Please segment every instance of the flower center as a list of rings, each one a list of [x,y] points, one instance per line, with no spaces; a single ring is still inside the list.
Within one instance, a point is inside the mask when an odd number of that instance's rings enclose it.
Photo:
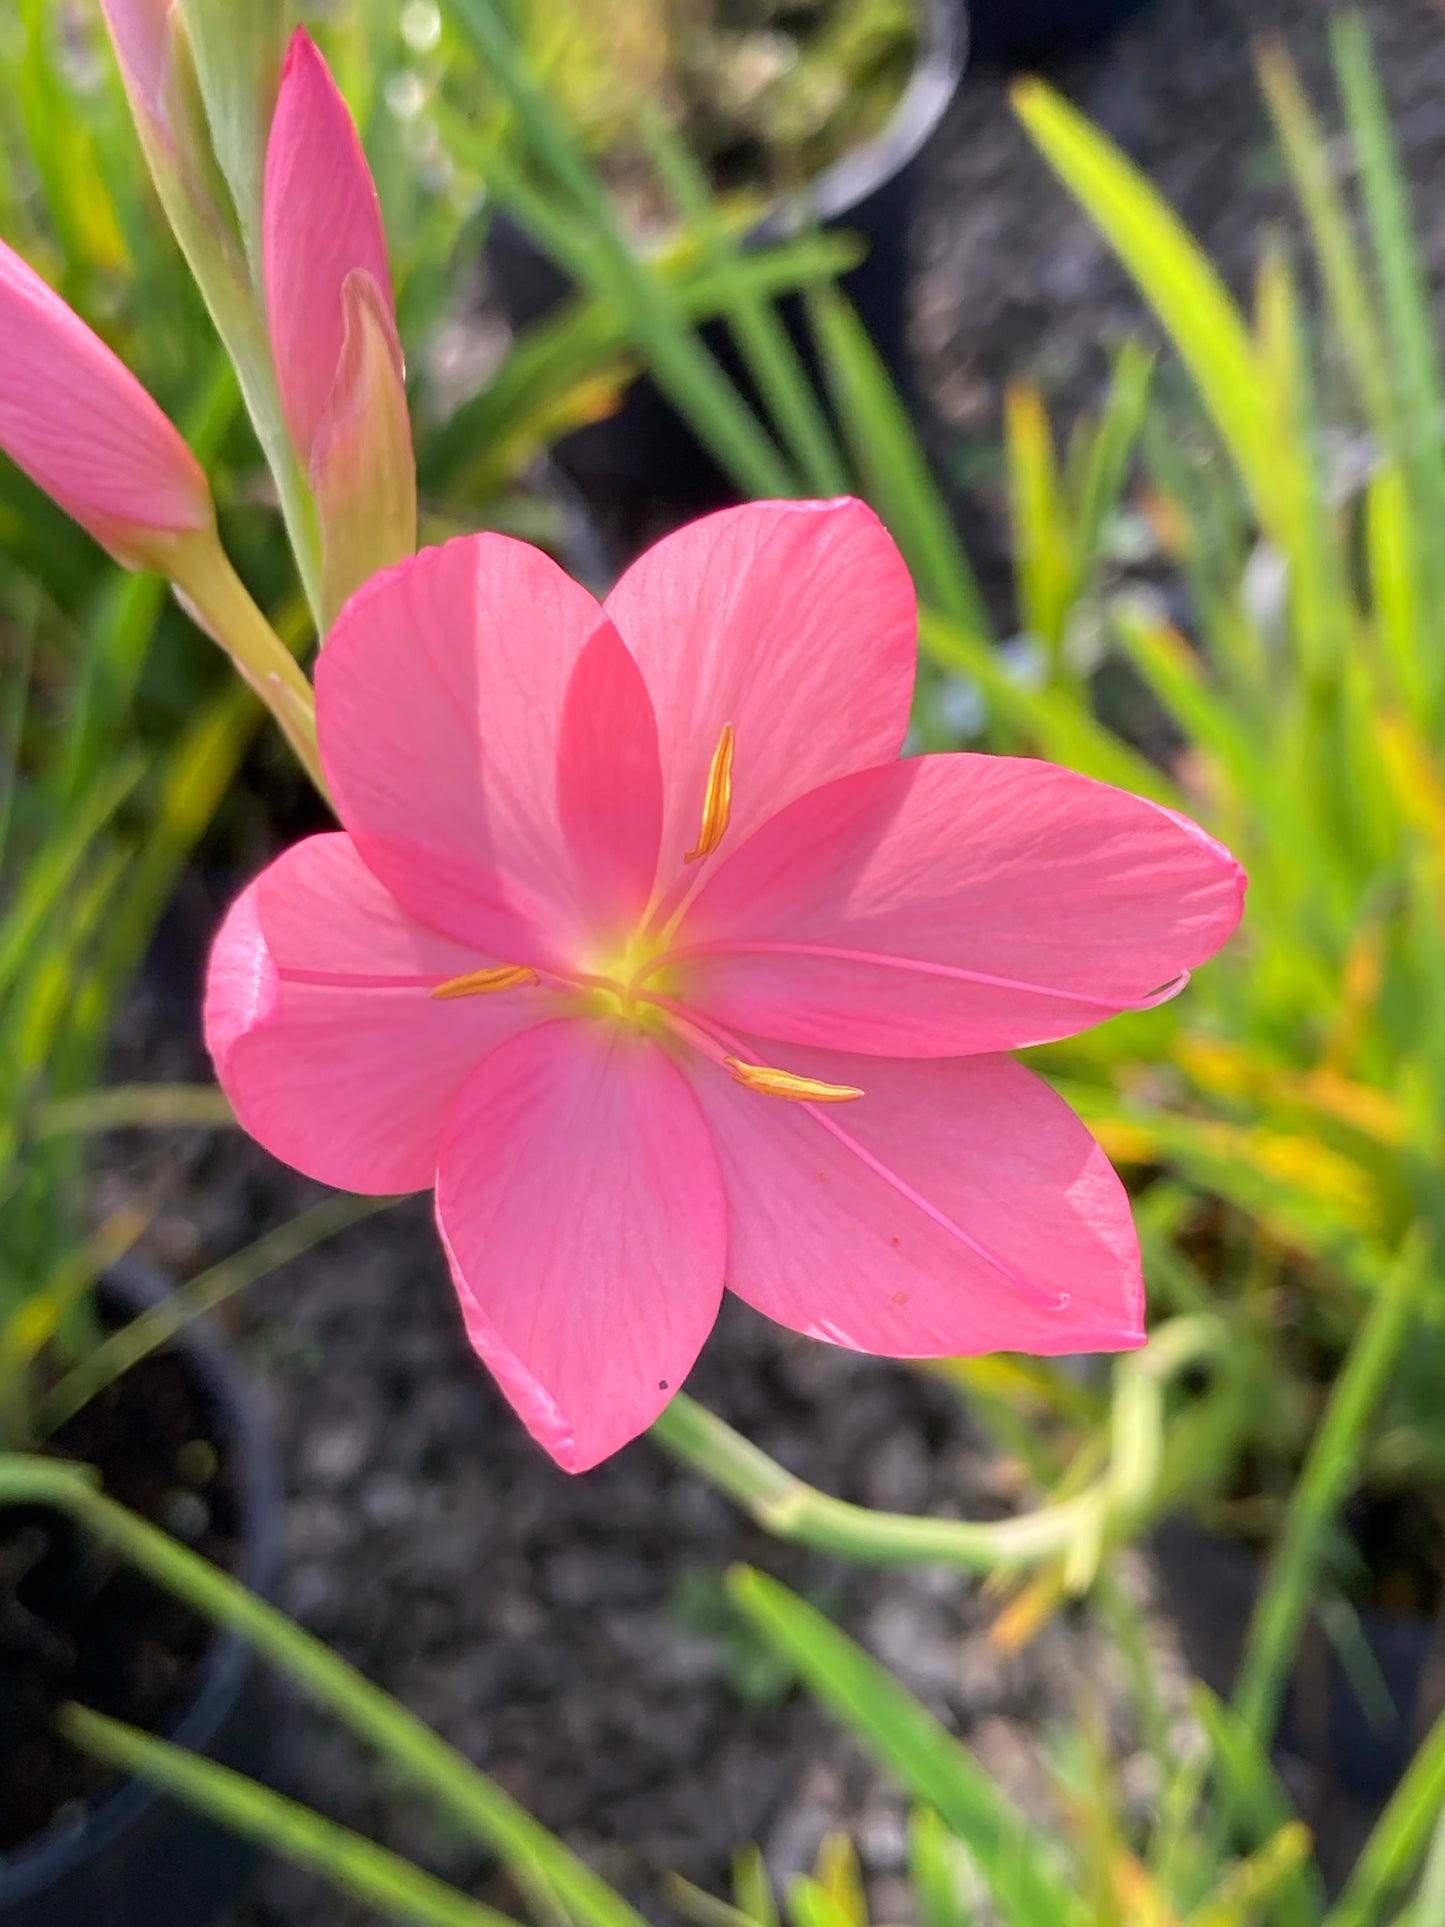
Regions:
[[[740,1057],[727,1039],[678,998],[678,972],[669,953],[674,933],[697,886],[678,877],[660,903],[623,946],[585,959],[581,968],[544,974],[524,963],[488,967],[433,986],[430,996],[442,1000],[537,986],[562,994],[570,1014],[652,1031],[665,1031],[700,1052],[746,1088],[760,1095],[812,1105],[847,1103],[864,1096],[861,1088],[836,1085]],[[683,858],[688,866],[715,853],[723,841],[730,822],[735,734],[732,724],[724,724],[710,764],[697,843]]]

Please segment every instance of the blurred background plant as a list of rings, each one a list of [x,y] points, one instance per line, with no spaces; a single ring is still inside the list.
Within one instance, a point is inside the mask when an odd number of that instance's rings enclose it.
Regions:
[[[1201,1686],[1188,1700],[1165,1686],[1129,1587],[1112,1590],[1109,1612],[1130,1679],[1127,1717],[1144,1732],[1150,1784],[1127,1789],[1113,1772],[1116,1742],[1087,1683],[1072,1727],[1050,1736],[1048,1814],[1023,1811],[924,1706],[814,1607],[761,1571],[734,1569],[728,1588],[741,1621],[915,1802],[909,1833],[911,1904],[922,1927],[965,1927],[983,1919],[1023,1927],[1432,1927],[1445,1886],[1445,1718],[1433,1728],[1369,1837],[1342,1892],[1328,1901],[1310,1856],[1311,1842],[1250,1725]],[[569,1919],[582,1927],[640,1927],[641,1915],[491,1780],[334,1653],[202,1559],[104,1497],[77,1469],[16,1458],[0,1461],[0,1498],[46,1501],[206,1617],[240,1635],[279,1673],[370,1746],[445,1820],[496,1855],[533,1920]],[[295,1801],[124,1723],[72,1705],[61,1714],[66,1738],[92,1756],[141,1776],[389,1918],[431,1927],[502,1927],[508,1917]],[[672,1879],[665,1898],[697,1927],[866,1927],[871,1915],[855,1853],[844,1837],[825,1840],[815,1872],[790,1883],[781,1909],[760,1855],[741,1850],[729,1901]]]
[[[921,40],[918,0],[707,0],[628,0],[602,15],[575,0],[548,0],[515,11],[513,21],[526,61],[601,166],[609,187],[620,197],[631,233],[640,237],[677,217],[637,127],[637,103],[650,100],[702,168],[715,193],[740,195],[756,212],[779,192],[794,190],[880,132],[906,88]]]

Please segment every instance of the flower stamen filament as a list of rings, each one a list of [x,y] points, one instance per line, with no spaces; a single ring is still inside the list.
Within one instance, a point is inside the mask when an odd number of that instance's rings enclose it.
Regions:
[[[709,769],[697,846],[685,855],[684,862],[693,863],[715,852],[725,835],[730,819],[735,732],[731,723],[723,726]]]
[[[757,1093],[796,1102],[827,1104],[850,1102],[865,1096],[862,1088],[836,1085],[772,1067],[749,1063],[730,1055],[723,1058],[723,1065],[734,1078],[746,1088]]]
[[[445,981],[433,987],[429,994],[435,1000],[447,1000],[537,985],[540,981],[537,971],[529,965],[508,965],[478,970]]]

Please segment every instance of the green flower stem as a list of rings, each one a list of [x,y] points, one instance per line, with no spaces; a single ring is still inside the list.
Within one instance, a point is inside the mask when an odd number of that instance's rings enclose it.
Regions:
[[[308,677],[267,621],[231,565],[213,528],[177,540],[164,565],[181,599],[203,629],[228,653],[240,674],[271,711],[321,796],[329,798],[317,748],[314,692]]]
[[[1013,1518],[983,1523],[890,1513],[836,1499],[799,1480],[710,1411],[684,1394],[677,1394],[650,1431],[663,1447],[728,1495],[771,1535],[836,1555],[876,1564],[941,1564],[984,1575],[1004,1566],[1033,1566],[1061,1560],[1064,1585],[1076,1594],[1088,1588],[1108,1547],[1135,1531],[1174,1497],[1182,1479],[1179,1469],[1164,1463],[1164,1389],[1167,1383],[1220,1348],[1226,1334],[1219,1320],[1181,1316],[1160,1330],[1145,1349],[1120,1364],[1115,1384],[1110,1462],[1094,1482],[1073,1496]]]
[[[1092,1524],[1100,1497],[1093,1491],[1034,1513],[987,1524],[876,1511],[829,1496],[793,1476],[706,1408],[680,1393],[650,1429],[660,1444],[732,1498],[773,1536],[837,1555],[874,1563],[941,1563],[983,1575],[1004,1564],[1040,1562],[1063,1555]]]
[[[348,1663],[216,1567],[105,1496],[85,1469],[56,1459],[0,1455],[0,1504],[34,1502],[55,1507],[133,1562],[141,1571],[209,1620],[232,1631],[289,1680],[333,1712],[350,1730],[379,1750],[401,1772],[507,1864],[514,1877],[548,1913],[570,1915],[579,1927],[647,1927],[641,1916],[495,1783]]]
[[[268,1850],[286,1858],[395,1921],[418,1927],[517,1927],[517,1922],[428,1874],[396,1854],[231,1769],[78,1704],[63,1707],[57,1721],[66,1741],[111,1766],[143,1779]]]

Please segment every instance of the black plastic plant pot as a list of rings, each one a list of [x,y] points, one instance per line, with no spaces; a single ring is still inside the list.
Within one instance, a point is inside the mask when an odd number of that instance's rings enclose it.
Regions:
[[[1336,1650],[1318,1626],[1308,1628],[1291,1675],[1275,1741],[1276,1750],[1307,1763],[1319,1776],[1371,1810],[1381,1809],[1399,1783],[1420,1740],[1427,1674],[1436,1648],[1436,1628],[1426,1615],[1366,1609],[1359,1614],[1360,1629],[1389,1702],[1365,1706]],[[1167,1604],[1192,1668],[1215,1692],[1227,1697],[1233,1690],[1242,1657],[1244,1638],[1263,1584],[1263,1559],[1246,1547],[1205,1532],[1183,1520],[1169,1519],[1158,1528],[1151,1541]]]
[[[973,0],[968,10],[972,56],[981,63],[1012,68],[1084,52],[1099,45],[1151,0]]]
[[[48,1831],[0,1856],[0,1922],[5,1927],[206,1927],[238,1896],[255,1864],[256,1850],[138,1781],[128,1780],[52,1824]],[[172,1346],[208,1411],[229,1465],[227,1500],[237,1553],[235,1574],[248,1588],[266,1595],[275,1586],[280,1548],[280,1490],[272,1438],[258,1403],[217,1337],[192,1326]],[[264,1774],[268,1750],[266,1685],[239,1639],[218,1633],[199,1662],[189,1700],[161,1731],[166,1739],[249,1774]],[[102,1300],[130,1315],[167,1295],[164,1281],[149,1268],[127,1261],[106,1275]]]
[[[750,238],[756,245],[775,241],[800,224],[859,236],[867,254],[840,282],[899,387],[908,393],[907,316],[908,240],[924,157],[963,76],[967,38],[967,9],[956,0],[921,0],[921,44],[913,75],[891,118],[875,137],[819,174],[799,205],[782,204],[761,222]],[[562,439],[553,451],[557,463],[590,503],[661,513],[676,520],[739,500],[739,491],[652,382],[635,380],[617,412]],[[487,258],[496,297],[514,329],[543,319],[573,292],[573,284],[514,221],[498,213],[488,237]],[[717,320],[701,329],[702,339],[757,406],[727,325]],[[789,296],[779,304],[786,326],[821,388],[801,301]]]

